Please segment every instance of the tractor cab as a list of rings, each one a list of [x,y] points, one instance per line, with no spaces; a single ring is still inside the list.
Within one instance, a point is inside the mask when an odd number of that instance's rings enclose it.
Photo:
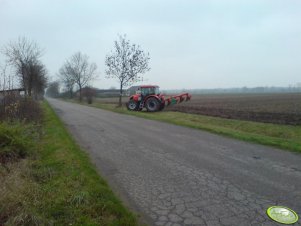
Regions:
[[[160,94],[159,87],[157,86],[140,86],[136,92],[136,94],[140,94],[144,96],[152,95],[156,95]]]

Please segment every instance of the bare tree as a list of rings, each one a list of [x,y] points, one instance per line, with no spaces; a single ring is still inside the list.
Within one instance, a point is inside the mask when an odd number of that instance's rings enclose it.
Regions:
[[[38,60],[42,55],[42,51],[36,42],[30,40],[24,37],[20,37],[17,41],[11,42],[4,47],[3,52],[7,59],[7,63],[14,68],[16,74],[19,78],[20,84],[25,90],[26,95],[32,96],[32,90],[44,89],[44,87],[37,87],[38,83],[39,85],[45,84],[37,81],[39,80],[41,81],[46,79],[45,66]]]
[[[44,91],[47,86],[47,80],[48,80],[47,76],[47,72],[46,68],[43,64],[39,63],[38,63],[30,66],[30,72],[32,79],[31,83],[31,88],[30,93],[33,93],[36,100],[39,99],[41,99],[44,95]]]
[[[106,73],[108,78],[117,78],[120,84],[120,89],[119,106],[123,105],[122,104],[122,94],[123,88],[127,87],[134,83],[142,80],[142,74],[150,70],[148,66],[149,60],[150,60],[149,53],[146,53],[142,50],[141,50],[139,45],[131,44],[129,40],[126,39],[126,35],[119,35],[119,40],[114,42],[114,50],[110,54],[106,56],[105,63],[107,67]]]
[[[79,90],[79,98],[81,102],[82,100],[82,88],[87,85],[91,81],[97,77],[96,73],[97,67],[96,63],[91,63],[91,65],[88,61],[89,57],[88,56],[81,53],[82,52],[78,52],[71,56],[69,60],[67,60],[60,70],[60,75],[68,81],[70,81],[70,83],[66,83],[72,85],[71,81],[72,81],[78,86]]]
[[[73,91],[75,83],[75,81],[72,74],[69,74],[68,67],[67,67],[64,65],[60,68],[59,73],[59,77],[61,81],[67,90],[68,93],[70,98],[73,98]]]
[[[25,80],[23,83],[26,88],[28,96],[33,97],[37,100],[38,99],[44,94],[44,89],[46,88],[47,84],[47,71],[45,65],[38,61],[31,61],[33,62],[28,62],[25,66],[26,73]]]
[[[46,95],[50,97],[56,98],[60,95],[59,94],[60,85],[58,81],[54,81],[54,82],[49,83],[46,93]]]

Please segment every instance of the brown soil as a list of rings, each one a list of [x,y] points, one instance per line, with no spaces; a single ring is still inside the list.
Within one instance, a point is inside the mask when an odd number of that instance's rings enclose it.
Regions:
[[[188,102],[168,108],[169,111],[174,111],[197,114],[219,117],[233,119],[246,120],[271,123],[294,125],[301,125],[301,94],[289,94],[250,94],[238,95],[240,94],[232,95],[194,95],[192,100]]]

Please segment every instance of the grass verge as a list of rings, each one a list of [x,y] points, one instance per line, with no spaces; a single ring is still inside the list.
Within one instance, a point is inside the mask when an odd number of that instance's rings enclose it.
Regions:
[[[0,176],[1,180],[0,193],[0,225],[98,225],[118,225],[127,226],[137,225],[137,221],[135,216],[125,208],[119,200],[112,192],[105,181],[100,177],[90,162],[88,157],[79,147],[68,133],[61,122],[47,103],[43,103],[43,107],[45,116],[43,126],[43,134],[41,138],[34,146],[34,155],[16,162],[4,165],[0,163]]]
[[[97,101],[90,105],[89,106],[95,107],[119,113],[126,114],[149,119],[161,121],[197,129],[205,130],[214,133],[246,141],[271,146],[301,153],[301,126],[279,125],[280,124],[263,123],[239,120],[226,119],[214,117],[192,114],[177,112],[166,111],[153,113],[128,111],[125,107],[117,108],[115,104],[108,104]]]
[[[22,159],[31,154],[32,146],[33,141],[37,135],[36,130],[32,125],[25,125],[21,123],[10,123],[1,122],[0,125],[0,164],[6,164],[9,162],[13,162]]]

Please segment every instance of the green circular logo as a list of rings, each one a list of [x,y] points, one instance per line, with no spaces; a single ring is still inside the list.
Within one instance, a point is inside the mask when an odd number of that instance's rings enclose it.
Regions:
[[[273,220],[280,223],[285,224],[293,224],[297,222],[298,220],[298,215],[292,210],[286,207],[280,206],[273,206],[267,209],[267,215]]]

